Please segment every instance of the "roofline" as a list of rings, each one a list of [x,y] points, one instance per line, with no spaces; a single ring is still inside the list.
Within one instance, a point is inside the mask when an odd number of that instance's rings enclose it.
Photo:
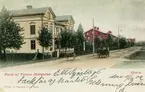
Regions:
[[[44,13],[37,13],[33,14],[27,14],[15,15],[11,15],[14,17],[18,17],[29,16],[40,15],[44,15]]]
[[[65,26],[66,25],[56,22],[54,23],[57,25]]]
[[[56,16],[51,7],[48,7],[48,11],[49,9],[50,11],[55,18]]]
[[[70,16],[70,17],[73,21],[75,23],[74,19],[72,15],[63,15],[59,16],[55,16],[57,17],[66,16]],[[55,20],[59,22],[68,21],[68,19],[66,20]]]
[[[96,30],[94,30],[99,32],[107,35],[108,34],[101,31]],[[85,32],[84,33],[84,34],[88,32],[89,31],[93,31],[93,29],[91,29]],[[111,35],[117,38],[118,37],[112,34]]]
[[[94,31],[102,32],[100,33],[106,34],[108,34],[101,31],[95,30]],[[89,31],[93,31],[93,29],[91,29],[85,32],[86,33]]]
[[[64,22],[65,21],[65,22],[69,20],[55,20],[57,22]]]
[[[73,16],[71,14],[71,17],[74,23],[75,23]]]
[[[34,13],[34,14],[20,14],[20,15],[19,14],[18,15],[13,15],[14,17],[20,17],[20,16],[39,15],[39,14],[44,14],[47,10],[44,13]],[[53,16],[54,16],[54,18],[57,16],[55,14],[52,9],[51,7],[46,7],[46,9],[50,10],[51,13],[52,13]],[[15,11],[15,10],[10,10],[10,13],[11,11]],[[37,8],[32,8],[32,9],[37,9]],[[22,9],[22,10],[26,10],[26,9]],[[20,9],[21,10],[21,9]],[[17,10],[16,10],[17,11]]]

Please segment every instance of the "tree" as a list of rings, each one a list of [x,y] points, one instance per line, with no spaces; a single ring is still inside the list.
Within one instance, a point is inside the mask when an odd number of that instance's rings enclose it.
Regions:
[[[93,46],[91,42],[87,42],[86,40],[85,45],[85,50],[90,53],[91,51],[92,53],[93,47]]]
[[[38,39],[37,39],[41,47],[42,45],[43,49],[43,60],[44,58],[44,46],[45,48],[51,46],[52,44],[52,35],[51,31],[44,27],[42,27],[39,32],[39,36]]]
[[[76,43],[77,43],[75,47],[77,48],[75,48],[77,52],[83,51],[83,45],[85,40],[84,36],[84,32],[83,34],[84,31],[83,28],[81,24],[80,23],[77,30],[77,34],[75,35],[77,35],[76,39]]]
[[[94,44],[96,49],[98,49],[100,47],[101,43],[101,38],[97,36],[96,38],[95,36],[94,43],[96,44]]]
[[[82,24],[79,24],[77,31],[84,32],[84,30],[82,26]]]
[[[66,27],[62,32],[61,30],[60,36],[61,34],[61,38],[60,43],[61,41],[61,47],[64,48],[65,48],[65,53],[68,46],[68,33]]]
[[[104,39],[101,41],[101,47],[106,47],[107,45],[107,41],[108,40]]]
[[[60,36],[61,34],[61,41],[60,39],[61,45],[62,46],[60,47],[65,48],[65,53],[68,47],[69,48],[74,48],[76,44],[76,32],[66,29],[65,28],[62,32],[61,30]]]
[[[76,44],[76,39],[77,35],[76,32],[72,31],[69,31],[70,36],[69,37],[69,43],[70,43],[69,47],[71,48],[75,48]]]
[[[114,42],[113,38],[111,34],[108,34],[108,36],[106,40],[109,47],[112,48]]]
[[[118,38],[116,38],[113,43],[113,49],[117,49],[118,47]]]
[[[119,39],[119,42],[120,48],[125,48],[127,45],[127,39],[124,37],[123,37]]]
[[[23,28],[22,28],[17,24],[14,22],[13,17],[9,14],[11,14],[7,9],[3,7],[0,13],[0,50],[1,50],[0,52],[3,53],[1,52],[2,50],[4,54],[3,59],[6,60],[6,55],[5,50],[8,49],[20,49],[22,44],[24,44],[24,40],[21,32],[23,31]]]

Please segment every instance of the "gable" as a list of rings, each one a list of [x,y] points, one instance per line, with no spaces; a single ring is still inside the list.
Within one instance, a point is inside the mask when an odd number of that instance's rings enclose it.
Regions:
[[[73,23],[74,25],[75,22],[72,16],[70,17],[71,23]]]
[[[74,25],[74,21],[72,17],[71,16],[68,20],[68,23],[72,25],[73,23]]]
[[[49,9],[47,9],[44,14],[45,17],[49,20],[53,20],[55,16],[53,14]]]

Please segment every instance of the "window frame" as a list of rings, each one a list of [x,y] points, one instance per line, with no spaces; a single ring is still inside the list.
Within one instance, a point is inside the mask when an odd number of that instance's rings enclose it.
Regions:
[[[36,25],[34,24],[30,24],[30,35],[35,35],[36,33]],[[33,28],[34,26],[34,30]]]
[[[30,49],[32,50],[36,50],[36,40],[30,40]]]

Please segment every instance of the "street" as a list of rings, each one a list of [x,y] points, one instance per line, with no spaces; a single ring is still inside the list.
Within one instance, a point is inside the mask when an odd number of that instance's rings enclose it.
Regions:
[[[110,52],[110,57],[106,58],[99,58],[95,55],[93,56],[92,54],[75,57],[77,58],[75,60],[71,60],[71,59],[67,61],[66,58],[63,58],[55,60],[49,61],[41,62],[30,64],[15,66],[13,66],[5,68],[0,69],[0,71],[19,71],[23,70],[28,71],[33,70],[31,71],[35,70],[48,69],[52,69],[69,68],[117,68],[116,65],[118,65],[122,63],[122,62],[126,60],[124,57],[125,56],[130,54],[140,49],[142,47],[132,47],[130,48],[113,51]]]

